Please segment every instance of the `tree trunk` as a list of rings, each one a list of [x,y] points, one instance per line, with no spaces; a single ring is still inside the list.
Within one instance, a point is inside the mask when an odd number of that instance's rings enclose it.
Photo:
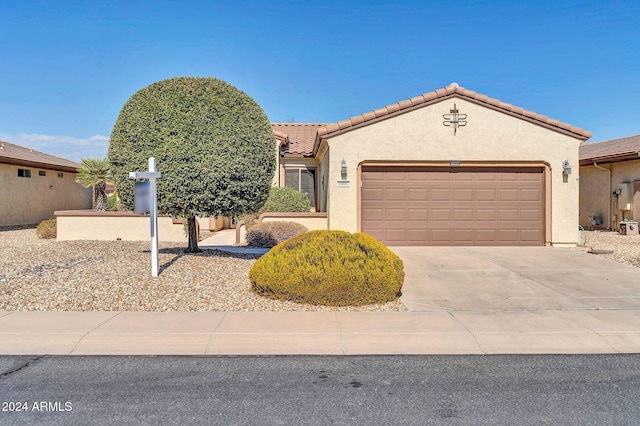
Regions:
[[[194,253],[201,252],[198,246],[199,232],[198,225],[196,217],[192,216],[187,219],[188,229],[188,247],[186,252],[190,253]]]
[[[107,211],[107,205],[106,186],[105,182],[100,182],[94,185],[95,211]]]

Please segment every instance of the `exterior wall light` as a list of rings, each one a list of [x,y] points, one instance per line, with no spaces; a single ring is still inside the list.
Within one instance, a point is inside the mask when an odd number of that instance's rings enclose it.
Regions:
[[[341,174],[342,180],[346,180],[347,178],[347,165],[345,160],[343,159],[342,158],[341,165]]]
[[[567,176],[571,174],[571,167],[568,161],[569,160],[565,160],[562,165],[563,171],[563,175]]]

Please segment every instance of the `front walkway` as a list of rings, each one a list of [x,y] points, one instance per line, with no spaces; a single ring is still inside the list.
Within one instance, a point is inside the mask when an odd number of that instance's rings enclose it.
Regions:
[[[453,314],[441,312],[211,312],[199,313],[111,312],[0,312],[0,355],[286,355],[309,354],[351,355],[372,354],[555,354],[640,352],[640,316],[638,311],[509,312],[505,313],[470,312]]]
[[[236,229],[225,229],[216,232],[209,237],[199,242],[199,248],[213,250],[215,249],[233,253],[263,254],[269,251],[268,249],[243,246],[236,246]]]

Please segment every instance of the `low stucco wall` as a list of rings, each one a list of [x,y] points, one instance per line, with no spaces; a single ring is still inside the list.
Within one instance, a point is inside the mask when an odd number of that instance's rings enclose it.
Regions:
[[[82,211],[60,211],[55,213],[57,218],[57,241],[74,240],[105,240],[146,241],[150,239],[150,217],[127,212],[104,212]],[[158,217],[158,240],[172,242],[186,242],[187,238],[182,224],[173,224],[172,217]]]
[[[83,187],[75,181],[76,174],[71,172],[61,172],[52,169],[4,164],[0,164],[0,226],[25,225],[36,224],[44,220],[53,218],[55,210],[76,209],[91,209],[92,198],[91,189]],[[31,170],[31,178],[18,177],[18,168]],[[46,176],[40,176],[39,171],[44,171]],[[58,173],[62,173],[62,177],[58,177]]]
[[[277,222],[285,221],[298,223],[310,230],[324,230],[328,229],[327,222],[327,217],[326,213],[262,213],[258,220],[261,222]]]
[[[88,210],[80,211],[56,211],[57,225],[57,241],[74,240],[105,240],[146,241],[150,239],[150,217],[128,212],[99,212]],[[188,239],[184,227],[184,223],[175,223],[171,217],[158,217],[158,237],[159,241],[186,243]],[[197,218],[202,231],[222,224],[222,219],[209,221],[209,218]]]

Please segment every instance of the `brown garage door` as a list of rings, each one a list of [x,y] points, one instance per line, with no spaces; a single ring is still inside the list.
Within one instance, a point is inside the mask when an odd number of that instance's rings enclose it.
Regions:
[[[544,245],[544,181],[543,168],[490,168],[362,167],[361,229],[388,245]]]

